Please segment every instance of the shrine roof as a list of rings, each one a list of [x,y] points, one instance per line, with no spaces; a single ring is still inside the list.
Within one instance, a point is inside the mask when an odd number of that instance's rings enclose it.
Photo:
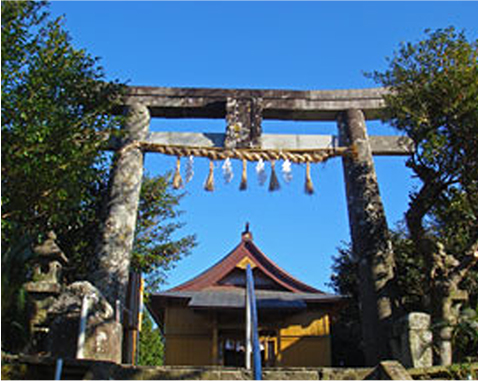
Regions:
[[[196,310],[237,310],[245,308],[245,266],[250,265],[253,271],[257,304],[257,308],[262,311],[271,310],[294,313],[313,308],[324,308],[331,311],[341,307],[347,298],[337,295],[325,293],[296,279],[281,268],[271,260],[254,244],[251,234],[246,224],[246,231],[242,233],[241,242],[227,255],[221,260],[197,276],[184,283],[169,290],[152,294],[147,306],[157,323],[162,325],[165,308],[171,305],[181,305]]]
[[[194,278],[180,285],[173,288],[168,291],[202,291],[209,288],[223,288],[229,285],[226,280],[228,276],[232,277],[233,272],[238,269],[245,270],[247,264],[250,264],[253,269],[255,278],[260,274],[259,281],[263,279],[270,283],[269,287],[279,291],[286,291],[294,293],[321,293],[323,292],[298,280],[281,268],[264,254],[256,245],[253,241],[252,235],[246,226],[246,231],[242,233],[242,237],[241,241],[231,252],[218,262]],[[256,288],[261,288],[261,285],[256,283]]]
[[[199,291],[166,291],[161,293],[157,293],[152,296],[152,305],[158,307],[165,304],[169,301],[175,300],[178,302],[185,302],[189,308],[199,309],[203,308],[212,309],[218,308],[223,309],[241,309],[245,308],[245,289],[237,288],[228,288],[230,289]],[[343,297],[337,295],[322,293],[293,293],[284,291],[256,290],[257,306],[258,309],[278,308],[283,309],[306,309],[308,305],[327,304],[335,303],[344,301]]]

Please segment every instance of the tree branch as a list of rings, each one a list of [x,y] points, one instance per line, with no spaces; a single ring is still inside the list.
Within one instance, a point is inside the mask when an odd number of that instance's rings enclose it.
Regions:
[[[464,259],[461,261],[457,267],[453,269],[450,275],[450,279],[456,286],[461,282],[468,272],[478,261],[478,237],[476,237],[472,243],[466,251]]]

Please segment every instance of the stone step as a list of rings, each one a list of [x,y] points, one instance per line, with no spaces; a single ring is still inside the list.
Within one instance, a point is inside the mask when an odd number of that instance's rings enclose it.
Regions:
[[[61,379],[66,380],[94,379],[135,380],[166,380],[179,379],[202,380],[252,380],[252,372],[241,368],[236,368],[216,366],[164,366],[152,367],[127,365],[104,361],[65,359]],[[460,379],[465,378],[478,379],[478,363],[458,364],[448,367],[414,368],[405,370],[399,363],[387,361],[380,364],[375,368],[264,368],[263,375],[263,380],[352,380],[375,379],[431,379]],[[56,358],[52,357],[32,356],[6,356],[2,355],[2,379],[20,379],[27,379],[50,380],[54,377]]]

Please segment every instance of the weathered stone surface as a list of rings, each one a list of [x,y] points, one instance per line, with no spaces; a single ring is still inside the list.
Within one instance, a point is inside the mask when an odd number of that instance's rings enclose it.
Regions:
[[[411,376],[403,366],[397,361],[382,361],[376,366],[372,372],[365,377],[365,380],[414,380]]]
[[[203,379],[252,380],[252,373],[242,368],[234,368],[215,366],[198,367],[192,366],[166,366],[152,367],[117,364],[106,361],[80,360],[65,358],[63,368],[62,379],[98,379],[105,380],[110,379],[121,380],[134,379],[139,380],[162,379]],[[17,379],[52,379],[56,360],[54,357],[15,355],[2,354],[2,378]],[[263,379],[299,379],[308,376],[312,379],[331,380],[361,380],[372,374],[373,368],[265,368]],[[416,380],[424,380],[439,379],[443,380],[464,379],[477,379],[478,373],[478,363],[457,364],[448,367],[412,368],[405,371]],[[387,373],[381,375],[382,379],[391,379],[391,375],[395,375],[399,373],[392,371],[386,361],[378,368]]]
[[[261,123],[262,121],[262,98],[256,98],[249,99],[239,98],[227,98],[226,109],[226,123],[227,121],[226,135],[224,141],[224,147],[229,149],[238,148],[247,148],[259,145],[262,131]]]
[[[48,334],[49,329],[47,325],[47,312],[54,302],[62,290],[61,281],[62,266],[67,264],[68,260],[62,251],[55,242],[56,236],[54,232],[50,231],[47,236],[46,240],[33,248],[35,255],[32,260],[33,271],[32,272],[31,281],[25,283],[24,288],[28,292],[29,316],[29,323],[32,336],[28,348],[28,353],[38,353],[45,351],[45,339]]]
[[[263,369],[263,379],[266,380],[319,380],[319,372],[315,369],[306,368],[302,369],[300,368],[280,369],[278,368],[273,370]]]
[[[395,323],[393,329],[393,336],[392,347],[393,357],[398,360],[406,367],[431,367],[433,364],[433,356],[432,347],[433,335],[430,328],[431,319],[429,314],[418,312],[414,312],[407,315]]]
[[[425,313],[419,312],[411,312],[413,313],[408,314],[406,318],[407,324],[409,328],[409,329],[418,330],[428,330],[430,329],[431,319],[430,315]]]
[[[110,178],[110,189],[105,222],[102,227],[101,237],[97,250],[97,267],[90,278],[108,300],[111,305],[115,305],[116,300],[120,300],[124,307],[128,278],[130,267],[130,255],[132,249],[143,170],[143,151],[133,144],[136,140],[145,140],[148,132],[150,118],[148,107],[135,103],[128,108],[127,121],[124,127],[125,137],[115,157]]]
[[[355,108],[363,110],[367,119],[376,119],[380,117],[379,111],[384,108],[383,94],[387,94],[387,89],[381,88],[342,90],[320,90],[302,91],[286,90],[232,89],[183,88],[141,87],[128,87],[123,102],[126,106],[140,101],[149,107],[153,117],[180,118],[224,118],[226,114],[226,108],[227,98],[245,99],[258,98],[263,98],[263,118],[281,120],[335,120],[339,111]]]
[[[390,358],[389,337],[395,292],[393,283],[395,267],[393,252],[383,205],[380,195],[371,149],[365,124],[365,119],[362,111],[353,109],[339,114],[338,123],[340,145],[353,147],[354,155],[343,158],[343,163],[346,193],[353,252],[359,266],[359,293],[362,318],[362,330],[365,356],[368,365],[375,365],[382,359]]]
[[[362,380],[367,375],[371,372],[372,368],[320,368],[319,371],[320,376],[319,379],[326,380]]]
[[[318,135],[268,134],[262,134],[260,140],[259,148],[266,150],[303,150],[329,148],[339,148],[339,141],[335,135]],[[180,132],[150,132],[147,137],[144,143],[148,144],[167,145],[191,147],[216,147],[220,148],[225,147],[225,142],[226,134],[222,133],[202,133]],[[395,156],[404,155],[409,155],[413,150],[413,145],[411,139],[401,136],[373,136],[369,136],[371,149],[373,155],[391,155]],[[110,149],[117,149],[117,145],[112,141]],[[149,148],[154,153],[154,148],[145,147],[145,152],[149,152]]]
[[[83,296],[87,295],[89,302],[89,307],[86,326],[86,334],[84,354],[85,359],[107,360],[117,362],[121,362],[121,338],[122,328],[120,324],[114,320],[114,311],[108,302],[98,290],[87,281],[70,284],[48,310],[50,332],[47,339],[47,350],[54,356],[65,358],[75,358],[77,353],[78,334],[81,308]]]

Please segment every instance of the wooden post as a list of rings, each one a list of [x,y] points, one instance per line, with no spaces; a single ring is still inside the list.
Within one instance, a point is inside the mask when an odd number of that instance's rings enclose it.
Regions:
[[[107,214],[102,229],[100,241],[97,250],[97,267],[92,276],[92,280],[95,285],[104,295],[113,307],[116,300],[120,300],[121,304],[125,305],[126,291],[130,266],[130,254],[132,250],[140,191],[143,172],[143,151],[138,147],[134,146],[134,142],[145,139],[148,132],[150,117],[148,108],[142,104],[136,103],[127,107],[127,120],[124,126],[125,135],[117,152],[113,164],[110,179],[109,199],[107,203]]]
[[[126,295],[126,303],[125,313],[123,319],[123,354],[122,362],[128,364],[136,365],[137,352],[137,348],[139,344],[138,335],[140,324],[141,315],[140,311],[142,281],[141,274],[136,272],[130,272],[128,285]]]
[[[364,118],[363,111],[352,109],[339,114],[338,120],[340,144],[352,147],[354,154],[350,157],[343,157],[343,163],[349,219],[352,241],[352,248],[359,267],[359,293],[362,323],[362,331],[365,355],[368,365],[375,365],[381,360],[390,358],[389,338],[395,292],[394,291],[394,278],[395,268],[394,257],[383,205],[379,192],[378,184]]]
[[[212,365],[220,365],[219,362],[219,347],[218,326],[218,320],[217,313],[213,311],[213,316],[212,337]]]

